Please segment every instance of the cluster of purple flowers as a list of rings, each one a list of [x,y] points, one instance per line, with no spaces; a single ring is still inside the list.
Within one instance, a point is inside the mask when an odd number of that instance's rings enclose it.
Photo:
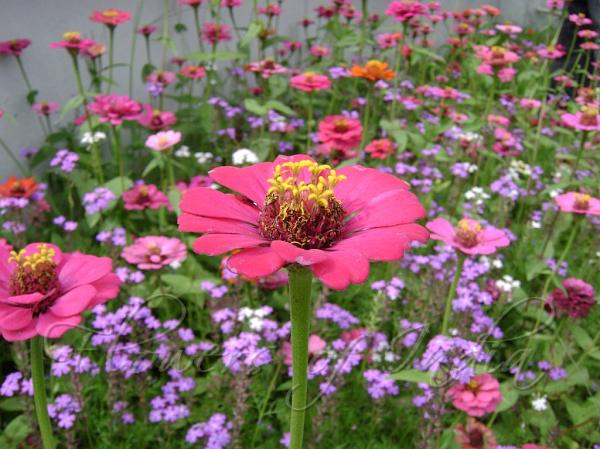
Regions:
[[[396,300],[400,295],[401,290],[405,287],[404,282],[400,279],[396,277],[392,277],[389,281],[382,280],[376,281],[371,284],[371,288],[376,291],[383,293],[388,299],[392,300]]]
[[[7,375],[4,381],[0,387],[0,396],[11,397],[16,395],[27,396],[33,396],[33,385],[31,379],[26,379],[21,372],[17,371]]]
[[[71,220],[67,220],[64,216],[58,216],[53,219],[53,223],[58,226],[62,228],[65,232],[72,232],[76,230],[78,226],[77,222]]]
[[[54,402],[48,405],[48,415],[56,422],[58,427],[65,429],[70,429],[75,423],[77,415],[81,410],[81,404],[72,396],[68,394],[62,394],[57,396]]]
[[[162,395],[155,397],[150,401],[151,409],[149,416],[149,421],[153,423],[163,422],[167,422],[171,423],[188,417],[190,413],[189,407],[182,402],[181,393],[189,392],[194,389],[196,384],[193,378],[183,376],[181,372],[175,368],[171,368],[168,372],[171,380],[162,386]]]
[[[329,321],[333,322],[338,325],[342,329],[347,329],[354,325],[358,324],[359,320],[349,312],[336,304],[329,303],[325,303],[314,312],[317,319]]]
[[[395,381],[391,378],[389,373],[384,372],[377,369],[369,369],[362,374],[368,385],[367,390],[372,399],[380,399],[386,396],[395,396],[399,394],[399,389]]]
[[[101,243],[108,244],[119,247],[125,246],[127,244],[126,231],[123,227],[118,227],[112,230],[106,230],[99,232],[96,236],[96,240]]]
[[[112,409],[115,414],[120,415],[121,422],[126,425],[132,425],[135,421],[135,416],[130,412],[126,410],[128,405],[126,401],[118,401],[113,404],[113,409]]]
[[[188,431],[185,438],[186,442],[192,444],[197,443],[200,439],[205,439],[205,444],[204,449],[224,449],[231,441],[230,431],[232,427],[232,423],[228,421],[226,416],[220,412],[211,416],[207,422],[194,424]]]
[[[106,188],[102,187],[98,187],[91,192],[84,194],[83,199],[83,205],[85,209],[87,214],[93,214],[98,213],[108,208],[109,203],[117,199],[116,195],[110,190]]]
[[[52,358],[51,372],[56,377],[61,377],[70,374],[81,374],[88,373],[95,377],[100,371],[99,366],[88,357],[74,352],[72,347],[65,345],[60,345],[53,348],[51,356]]]
[[[76,167],[76,165],[79,159],[79,155],[66,149],[61,149],[57,151],[54,157],[50,162],[50,166],[53,167],[60,166],[61,170],[67,173],[71,173]]]
[[[225,285],[218,285],[211,281],[205,280],[200,283],[200,289],[208,293],[211,298],[215,299],[219,299],[226,295],[228,291],[228,287]]]

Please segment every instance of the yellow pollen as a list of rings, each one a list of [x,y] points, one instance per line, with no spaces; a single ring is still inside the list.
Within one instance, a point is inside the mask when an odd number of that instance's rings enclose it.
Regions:
[[[55,249],[48,247],[45,243],[37,245],[39,252],[29,255],[25,255],[25,249],[18,252],[14,251],[11,251],[8,261],[13,262],[22,268],[29,268],[33,271],[41,264],[54,264]]]
[[[80,39],[81,35],[79,32],[66,32],[63,34],[63,38],[68,41],[76,40]]]
[[[468,388],[472,390],[476,390],[477,389],[479,385],[477,381],[474,379],[473,379],[469,382],[468,387]]]
[[[577,209],[584,210],[589,208],[589,204],[591,199],[591,196],[587,194],[575,193],[575,206]]]
[[[466,219],[461,219],[458,224],[457,226],[459,231],[471,233],[475,234],[480,232],[482,228],[480,224],[474,221]]]
[[[321,165],[308,159],[296,162],[287,162],[277,165],[274,170],[273,175],[268,181],[271,185],[267,193],[269,195],[274,194],[281,197],[285,197],[287,193],[291,194],[292,200],[300,201],[304,198],[317,204],[325,208],[329,208],[329,199],[335,196],[333,188],[340,182],[347,178],[345,175],[337,175],[336,171],[327,165]],[[311,175],[309,183],[300,179],[301,171],[306,168]]]
[[[104,10],[101,14],[105,17],[114,17],[118,16],[119,12],[117,10],[113,9],[109,9],[108,10]]]

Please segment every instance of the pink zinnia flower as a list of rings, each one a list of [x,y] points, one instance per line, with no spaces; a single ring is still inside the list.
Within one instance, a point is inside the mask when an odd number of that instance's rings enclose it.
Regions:
[[[57,111],[60,107],[59,103],[55,102],[48,102],[45,101],[33,104],[32,109],[40,115],[47,116]]]
[[[88,111],[98,116],[100,122],[105,123],[109,123],[112,125],[119,125],[125,120],[137,120],[142,109],[139,103],[125,95],[97,95],[94,101],[88,105]]]
[[[566,53],[561,45],[555,46],[549,46],[541,49],[536,52],[541,57],[547,59],[558,59],[564,56]]]
[[[525,109],[537,109],[541,106],[542,102],[536,99],[524,98],[520,100],[520,106]]]
[[[250,279],[270,275],[288,264],[299,264],[309,267],[316,276],[332,289],[344,289],[351,283],[362,283],[368,278],[370,260],[390,261],[399,260],[414,240],[425,242],[428,235],[424,228],[413,222],[426,214],[416,197],[408,191],[408,185],[396,177],[372,169],[359,166],[345,167],[337,171],[325,165],[320,165],[306,155],[296,155],[241,168],[228,166],[216,168],[210,172],[210,178],[239,194],[227,194],[208,188],[191,189],[183,195],[179,223],[180,231],[206,233],[194,242],[195,252],[213,255],[234,252],[228,259],[227,268]]]
[[[170,85],[176,81],[176,75],[174,72],[166,71],[158,71],[154,72],[147,76],[146,81],[152,83],[160,84],[164,87]]]
[[[427,228],[431,233],[431,239],[440,240],[456,248],[466,254],[491,254],[497,251],[498,248],[508,246],[510,242],[506,234],[501,230],[492,227],[484,228],[475,220],[468,218],[461,219],[455,229],[449,221],[443,218],[437,218],[425,224]]]
[[[426,6],[418,0],[401,0],[397,1],[392,1],[386,9],[385,14],[394,18],[397,22],[404,23],[415,17],[426,15],[427,11]]]
[[[198,7],[202,4],[204,0],[178,0],[178,3],[181,5],[187,5],[196,8]]]
[[[70,53],[74,55],[85,49],[90,47],[97,43],[91,39],[82,39],[80,33],[76,32],[65,32],[63,35],[63,40],[55,42],[49,44],[49,48],[62,48],[67,49]]]
[[[399,32],[393,33],[384,33],[377,35],[376,39],[378,44],[381,49],[384,49],[396,47],[403,38],[403,34]]]
[[[590,25],[594,22],[591,19],[586,17],[584,13],[581,13],[577,14],[570,14],[567,19],[578,26],[583,26]]]
[[[498,78],[501,82],[506,83],[510,82],[513,79],[517,72],[514,68],[510,67],[506,67],[501,69],[498,71]]]
[[[267,79],[276,74],[284,74],[288,72],[288,69],[268,58],[261,61],[249,63],[244,69],[250,72],[260,74],[262,78]]]
[[[171,208],[170,202],[166,195],[162,192],[153,184],[145,184],[142,182],[136,184],[133,188],[123,193],[124,208],[128,210],[143,210],[148,208],[153,209],[157,209],[163,206],[169,208]]]
[[[91,21],[104,24],[110,28],[114,28],[118,25],[130,20],[132,16],[131,12],[122,10],[115,8],[111,8],[101,11],[94,11],[90,17]]]
[[[553,315],[560,315],[562,312],[572,318],[584,318],[589,314],[592,307],[596,305],[595,290],[591,285],[580,279],[574,278],[567,278],[562,283],[562,288],[556,288],[547,299],[545,306],[546,310]]]
[[[139,115],[137,121],[143,126],[148,129],[155,131],[161,130],[173,126],[177,121],[175,113],[167,111],[162,111],[154,109],[149,103],[144,106],[144,112]]]
[[[475,45],[474,49],[476,56],[482,60],[482,62],[494,67],[506,65],[518,62],[521,58],[514,52],[501,47],[489,47],[481,45]]]
[[[487,427],[473,418],[469,417],[466,425],[460,424],[456,426],[456,441],[459,445],[461,449],[497,449],[497,442],[491,429]]]
[[[312,334],[309,338],[308,347],[309,357],[316,355],[322,351],[326,346],[326,342],[317,335]],[[292,366],[292,347],[290,341],[285,341],[282,346],[282,352],[284,359],[284,363],[288,366]]]
[[[21,56],[23,50],[27,48],[32,42],[28,39],[11,39],[11,40],[0,42],[0,54],[11,55],[19,57]]]
[[[241,6],[241,0],[221,0],[221,6],[224,7],[231,8]]]
[[[359,145],[361,141],[363,128],[359,120],[354,119],[341,115],[332,115],[324,118],[319,124],[319,140],[327,147],[331,149],[335,149],[344,151],[353,149]]]
[[[331,54],[331,50],[329,48],[321,46],[315,45],[310,48],[310,54],[314,56],[320,58],[326,57],[330,55]]]
[[[587,106],[583,106],[580,111],[575,114],[566,113],[561,116],[561,119],[564,125],[576,129],[586,131],[600,131],[600,123],[598,109],[594,107]]]
[[[218,23],[209,23],[211,22],[203,24],[202,35],[206,41],[215,46],[219,41],[228,41],[231,39],[231,35],[230,28],[226,24]]]
[[[167,265],[185,260],[187,253],[186,247],[178,238],[170,238],[162,236],[146,236],[137,238],[133,244],[125,247],[122,252],[121,256],[129,263],[135,265],[142,270],[157,270]]]
[[[145,25],[137,30],[136,32],[146,37],[147,37],[154,33],[158,29],[156,26],[150,25]]]
[[[517,34],[522,32],[522,28],[516,25],[508,24],[499,24],[495,26],[496,29],[506,34]]]
[[[180,69],[180,75],[189,79],[198,79],[202,78],[206,76],[206,71],[203,67],[199,66],[190,65],[186,65]]]
[[[7,341],[22,341],[38,335],[51,338],[59,338],[68,330],[78,325],[82,319],[81,313],[118,296],[120,280],[112,271],[112,262],[110,258],[74,253],[64,253],[55,245],[44,243],[33,243],[26,246],[22,251],[9,253],[5,250],[0,250],[0,332]]]
[[[176,131],[168,130],[170,131],[162,131],[148,137],[145,143],[145,145],[153,150],[158,151],[163,151],[168,150],[181,141],[181,133]]]
[[[448,394],[452,400],[454,407],[474,417],[480,417],[495,410],[502,400],[502,395],[500,391],[500,384],[489,372],[475,376],[468,384],[457,384],[449,389]]]
[[[396,145],[390,139],[385,138],[381,139],[377,139],[370,142],[365,148],[365,152],[369,154],[372,158],[379,159],[385,159],[396,152]]]
[[[320,90],[326,90],[331,88],[331,82],[328,77],[324,75],[320,75],[313,72],[308,72],[294,76],[290,80],[290,85],[294,88],[302,91],[309,92]]]
[[[556,196],[555,201],[562,212],[570,212],[579,214],[600,215],[600,199],[592,197],[587,194],[576,192],[570,192]]]

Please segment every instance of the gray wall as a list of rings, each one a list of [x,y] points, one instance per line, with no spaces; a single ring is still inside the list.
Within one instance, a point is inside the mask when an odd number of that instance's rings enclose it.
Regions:
[[[105,27],[90,22],[88,18],[93,10],[115,7],[135,12],[141,1],[142,9],[140,25],[155,23],[160,29],[163,0],[0,0],[0,41],[15,38],[30,38],[33,44],[23,53],[22,59],[33,87],[39,91],[38,100],[58,101],[63,104],[77,92],[69,58],[64,50],[47,48],[49,43],[60,39],[64,31],[79,31],[85,36],[107,43],[108,37]],[[39,146],[43,138],[38,121],[25,100],[26,88],[13,57],[0,58],[0,109],[5,110],[5,117],[0,122],[0,136],[16,154],[21,147]],[[478,6],[486,3],[495,5],[504,10],[506,19],[522,24],[535,22],[537,10],[544,0],[441,0],[444,10],[455,10]],[[315,0],[305,1],[289,0],[284,3],[284,14],[281,20],[281,31],[294,36],[300,31],[296,24],[301,18],[312,14],[314,7],[325,2]],[[188,42],[177,37],[176,42],[179,53],[196,49],[191,40],[193,27],[191,10],[187,7],[177,8],[175,0],[169,0],[172,8],[171,24],[181,21],[188,25]],[[133,28],[133,20],[117,28],[116,38],[124,44],[116,46],[115,62],[128,62]],[[138,77],[138,69],[145,60],[143,40],[139,36],[136,57],[137,64],[134,81],[134,97],[141,98],[143,86]],[[114,76],[121,86],[113,91],[127,93],[129,72],[127,67],[117,67]],[[4,152],[0,152],[0,181],[17,171]],[[251,0],[243,0],[244,6],[236,13],[238,24],[245,24],[249,16]],[[387,0],[370,0],[372,11],[382,12],[387,4]],[[153,47],[153,60],[159,60],[161,51],[160,44],[155,43]]]

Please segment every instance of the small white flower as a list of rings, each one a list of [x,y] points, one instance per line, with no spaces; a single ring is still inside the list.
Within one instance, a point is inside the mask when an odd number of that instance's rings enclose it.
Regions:
[[[556,190],[552,190],[549,192],[549,196],[552,198],[554,198],[563,193],[562,189],[554,189]]]
[[[170,263],[169,265],[172,269],[176,270],[181,267],[182,264],[181,261],[177,260]]]
[[[213,154],[208,152],[197,152],[193,154],[199,164],[204,164],[212,160],[213,158]]]
[[[535,229],[541,229],[542,227],[542,223],[537,221],[532,221],[534,220],[530,221],[530,226]]]
[[[176,157],[181,158],[187,158],[191,156],[190,150],[188,146],[183,145],[177,149],[174,154]]]
[[[508,275],[504,275],[501,279],[496,281],[496,286],[503,291],[507,293],[511,292],[515,289],[521,288],[521,282],[517,280],[513,279],[513,277]]]
[[[482,205],[486,200],[490,199],[490,194],[486,193],[484,189],[480,187],[473,187],[464,194],[466,199],[473,202],[477,205]]]
[[[531,166],[526,163],[522,161],[516,160],[511,161],[511,162],[509,170],[516,173],[524,176],[527,177],[531,176],[532,172],[532,170]]]
[[[87,145],[88,147],[105,139],[106,139],[106,134],[103,132],[98,131],[98,132],[93,133],[89,132],[85,132],[82,136],[80,141],[82,145]]]
[[[258,317],[255,316],[249,319],[248,323],[250,328],[255,331],[259,331],[263,330],[264,320]]]
[[[458,135],[458,139],[470,142],[481,143],[483,140],[483,136],[477,133],[473,132],[463,132]]]
[[[396,356],[393,352],[389,352],[389,351],[384,354],[384,358],[386,362],[392,362],[396,361]]]
[[[233,153],[232,157],[234,165],[238,165],[249,164],[257,163],[259,160],[256,154],[252,151],[248,149],[244,148],[237,150]]]
[[[546,395],[535,398],[531,402],[532,408],[537,411],[544,411],[548,408],[548,404],[547,397]]]

